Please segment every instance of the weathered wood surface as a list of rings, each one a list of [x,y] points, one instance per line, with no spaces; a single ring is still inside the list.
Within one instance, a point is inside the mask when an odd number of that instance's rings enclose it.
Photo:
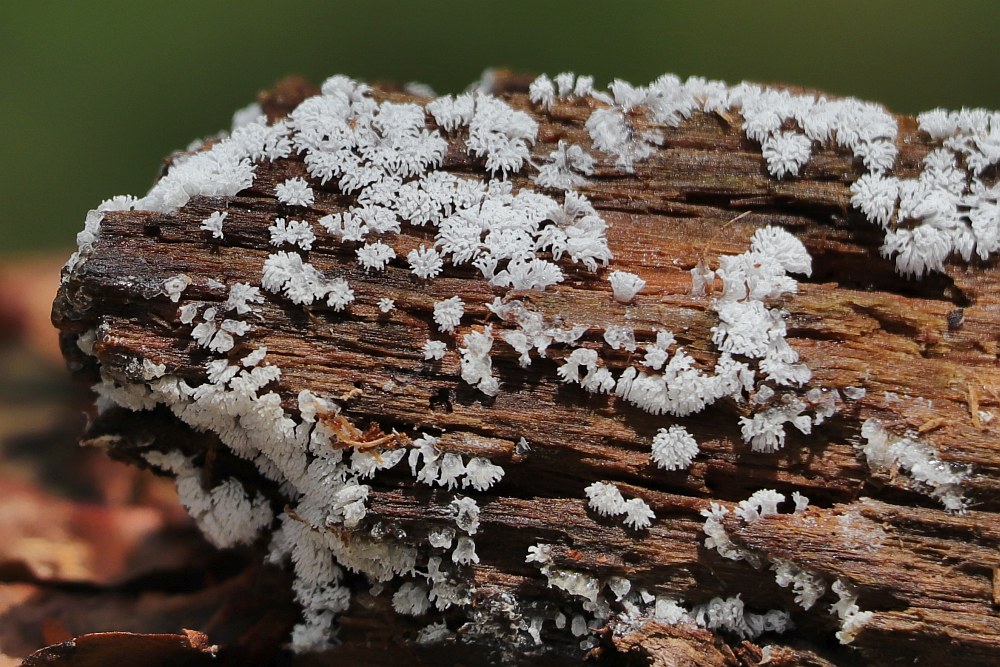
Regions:
[[[779,224],[802,239],[814,259],[814,272],[783,305],[788,311],[789,341],[813,372],[812,386],[866,388],[863,399],[842,402],[840,411],[808,436],[792,432],[779,454],[755,454],[741,440],[737,419],[744,407],[725,401],[682,421],[698,439],[702,452],[687,471],[663,472],[648,461],[651,437],[669,421],[559,382],[554,372],[563,350],[522,370],[508,345],[492,350],[502,392],[493,400],[461,381],[457,355],[449,353],[441,363],[424,362],[420,348],[429,335],[438,340],[431,317],[434,302],[458,294],[467,305],[459,335],[484,322],[504,327],[483,305],[499,294],[470,269],[448,267],[443,277],[426,284],[414,278],[402,260],[408,249],[433,242],[433,229],[405,227],[395,244],[398,257],[384,273],[368,275],[354,261],[353,251],[321,236],[308,256],[314,266],[346,276],[358,297],[345,314],[269,298],[245,345],[267,344],[269,358],[284,370],[278,389],[291,410],[300,389],[342,398],[345,414],[355,425],[417,434],[424,429],[444,430],[444,450],[488,457],[506,468],[504,480],[480,498],[482,528],[475,538],[482,563],[472,569],[479,607],[509,591],[524,599],[548,599],[555,595],[524,555],[535,542],[552,542],[557,566],[629,578],[633,585],[693,602],[740,593],[750,609],[788,608],[798,627],[782,636],[764,636],[774,647],[770,664],[1000,663],[1000,419],[983,420],[979,410],[1000,412],[1000,264],[949,265],[947,273],[915,281],[900,278],[878,252],[882,233],[850,207],[848,186],[860,172],[851,155],[831,149],[816,150],[799,177],[779,181],[768,175],[757,144],[744,139],[738,124],[717,115],[697,114],[678,129],[666,129],[667,144],[628,176],[602,160],[584,192],[607,222],[615,268],[640,274],[648,285],[628,307],[612,300],[605,274],[569,273],[563,285],[543,293],[509,293],[568,323],[591,323],[582,341],[600,341],[604,324],[618,323],[625,312],[638,340],[651,340],[664,327],[700,362],[712,361],[710,297],[692,296],[689,270],[700,260],[744,252],[755,228]],[[306,171],[298,159],[259,166],[253,188],[228,199],[196,198],[176,214],[109,212],[92,256],[62,287],[53,310],[70,364],[82,375],[96,378],[94,361],[78,352],[75,336],[97,326],[102,335],[93,349],[105,373],[137,382],[135,358],[154,358],[179,377],[201,380],[205,356],[178,321],[177,306],[158,292],[163,279],[183,272],[195,280],[183,297],[213,302],[226,295],[203,287],[205,279],[259,283],[260,267],[269,253],[267,225],[283,208],[273,197],[275,184]],[[875,614],[850,647],[839,646],[829,592],[812,610],[802,611],[768,571],[725,559],[703,546],[701,510],[712,500],[734,504],[762,487],[808,495],[812,505],[804,514],[772,516],[749,526],[733,519],[725,526],[736,543],[768,557],[787,558],[829,580],[841,578],[857,587],[860,607]],[[872,473],[856,451],[861,423],[874,416],[895,432],[914,431],[935,445],[944,461],[973,466],[964,488],[971,510],[962,516],[947,514],[934,500],[912,490],[903,475]],[[757,664],[760,648],[736,638],[651,624],[638,633],[605,637],[593,656],[657,664]],[[209,475],[256,476],[208,435],[194,433],[163,410],[137,417],[115,409],[92,425],[91,437],[118,433],[111,454],[138,461],[131,444],[152,438],[155,446],[207,451]],[[416,485],[407,473],[391,471],[376,478],[369,504],[371,514],[416,536],[447,522],[447,493]],[[383,624],[361,623],[357,631],[346,614],[343,655],[358,655],[358,642],[415,659],[402,642],[421,624],[394,618],[386,600],[371,598],[360,616],[385,613]],[[594,480],[614,481],[626,495],[645,499],[657,515],[651,529],[637,533],[588,510],[582,488]],[[537,114],[513,79],[506,100],[534,114],[541,127],[535,155],[547,153],[559,139],[585,144],[586,103],[557,103],[550,116]],[[928,149],[912,118],[901,118],[896,175],[914,176]],[[291,81],[261,99],[270,116],[284,114],[313,89]],[[343,210],[348,200],[333,188],[318,188],[308,219]],[[229,212],[223,242],[196,231],[201,220],[220,208]],[[453,141],[444,166],[460,174],[480,167]],[[609,367],[621,370],[629,354],[604,357]],[[378,88],[379,98],[411,99],[392,88]],[[388,316],[375,303],[388,295],[397,305]],[[961,307],[965,320],[950,328],[948,316]],[[521,437],[533,445],[528,454],[514,452]],[[469,648],[462,661],[482,655]]]

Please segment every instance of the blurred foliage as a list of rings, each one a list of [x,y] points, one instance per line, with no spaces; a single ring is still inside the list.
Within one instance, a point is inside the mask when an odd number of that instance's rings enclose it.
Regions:
[[[227,127],[233,110],[252,101],[257,91],[294,72],[318,82],[336,72],[367,80],[423,81],[439,92],[460,91],[490,65],[555,74],[566,69],[593,74],[601,85],[616,76],[642,84],[664,72],[740,81],[786,82],[881,101],[895,111],[914,112],[938,106],[1000,108],[996,30],[1000,13],[998,3],[866,2],[742,2],[702,3],[512,0],[489,2],[429,0],[412,2],[305,0],[221,2],[178,0],[169,3],[114,0],[75,3],[43,1],[5,2],[0,10],[0,75],[3,85],[0,121],[5,129],[0,168],[0,254],[71,244],[87,210],[115,193],[144,194],[165,155],[197,138]]]

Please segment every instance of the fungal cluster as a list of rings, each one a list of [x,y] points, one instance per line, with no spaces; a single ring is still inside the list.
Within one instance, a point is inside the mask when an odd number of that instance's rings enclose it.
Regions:
[[[341,244],[369,276],[402,266],[422,285],[459,270],[471,271],[498,296],[485,304],[497,326],[469,322],[468,305],[457,295],[434,302],[423,349],[412,351],[433,365],[453,354],[464,382],[491,398],[506,389],[492,364],[500,345],[514,351],[522,368],[546,358],[557,381],[634,406],[663,423],[649,444],[651,466],[678,475],[695,463],[700,447],[682,421],[725,399],[742,406],[738,427],[752,451],[772,454],[785,446],[787,424],[807,435],[838,408],[838,390],[809,386],[812,374],[786,339],[784,303],[798,291],[794,275],[811,275],[811,259],[802,242],[780,227],[758,228],[745,253],[720,257],[716,270],[700,264],[692,273],[692,295],[702,299],[716,322],[707,345],[717,356],[713,366],[700,363],[665,329],[643,343],[625,318],[602,327],[597,342],[583,340],[596,324],[559,321],[526,298],[502,298],[509,291],[553,291],[575,271],[606,277],[606,297],[626,309],[642,297],[647,281],[633,273],[614,269],[606,222],[583,192],[598,166],[630,172],[664,145],[666,131],[697,113],[741,114],[746,139],[759,143],[766,170],[777,179],[794,178],[805,169],[815,146],[828,144],[851,152],[866,169],[853,188],[853,204],[887,232],[884,251],[904,274],[938,270],[951,251],[985,258],[999,249],[997,194],[977,178],[1000,157],[991,140],[995,118],[971,114],[925,114],[920,125],[944,146],[928,155],[926,173],[912,182],[889,176],[896,154],[896,120],[880,107],[851,100],[829,100],[746,84],[730,88],[718,82],[664,76],[644,88],[617,81],[599,92],[588,76],[540,77],[530,85],[531,109],[520,109],[482,89],[419,103],[378,101],[369,87],[338,75],[284,118],[271,123],[253,106],[238,113],[231,132],[176,162],[143,198],[115,197],[89,213],[66,275],[82,267],[99,238],[103,213],[118,210],[178,211],[196,196],[232,197],[253,185],[258,165],[281,160],[301,160],[306,174],[279,182],[271,194],[286,212],[267,228],[270,247],[256,283],[205,284],[224,296],[217,305],[185,298],[188,275],[163,276],[161,295],[177,305],[178,320],[209,356],[200,382],[172,375],[157,359],[141,359],[142,380],[128,383],[107,375],[97,387],[101,405],[145,411],[163,405],[192,429],[214,433],[233,454],[253,464],[289,501],[283,511],[231,480],[205,490],[193,461],[177,451],[146,454],[148,463],[176,477],[182,500],[211,541],[221,546],[251,542],[270,528],[270,560],[291,563],[303,616],[291,639],[295,651],[323,650],[334,640],[336,617],[351,604],[345,570],[362,576],[401,613],[428,621],[417,641],[436,642],[452,634],[440,613],[461,606],[475,619],[470,568],[490,556],[475,550],[481,523],[477,496],[504,482],[505,469],[485,457],[464,457],[442,447],[441,434],[393,432],[372,447],[350,448],[364,436],[342,416],[341,399],[304,389],[292,398],[281,394],[282,370],[263,345],[245,346],[266,301],[349,319],[360,287],[309,262],[309,253],[319,241]],[[753,637],[790,628],[790,614],[776,610],[758,614],[746,611],[739,595],[689,605],[633,587],[627,579],[556,568],[548,545],[537,545],[528,554],[550,586],[568,595],[566,611],[519,613],[515,633],[537,644],[545,622],[580,639],[582,649],[596,645],[596,631],[610,619],[655,618]],[[393,532],[369,510],[370,479],[405,462],[414,482],[442,490],[448,520],[422,540]],[[616,522],[641,535],[656,528],[656,513],[642,497],[625,498],[614,483],[596,482],[579,490],[580,504],[599,522]],[[961,479],[910,458],[872,426],[864,456],[874,465],[899,464],[950,508],[959,509]],[[588,147],[559,140],[553,151],[540,149],[536,115],[574,99],[591,104]],[[786,559],[771,562],[778,585],[791,587],[806,610],[824,594],[826,584]],[[706,545],[734,560],[760,560],[733,545],[721,523],[729,510],[714,504],[704,510]],[[858,610],[849,583],[833,582],[844,643],[872,616]],[[784,495],[761,490],[734,510],[747,523],[775,513]],[[215,243],[225,239],[228,211],[218,209],[191,231]],[[443,168],[446,152],[457,144],[481,166],[480,173],[456,173]],[[317,210],[317,192],[333,189],[349,203],[338,211]],[[428,241],[414,248],[397,245],[403,230],[423,230]],[[376,301],[379,312],[391,317],[397,304],[387,296]],[[91,354],[98,331],[80,337],[79,348]],[[625,365],[609,361],[619,349],[633,354]],[[807,502],[795,496],[796,513]]]
[[[885,256],[894,256],[897,271],[905,275],[920,277],[926,272],[943,271],[945,260],[956,254],[969,263],[975,255],[985,262],[1000,250],[1000,186],[984,174],[1000,162],[1000,115],[982,110],[964,110],[953,113],[938,109],[918,116],[919,128],[940,144],[925,156],[923,170],[915,178],[903,178],[886,174],[886,169],[871,170],[852,185],[852,204],[864,212],[868,219],[886,230],[882,251]]]
[[[746,561],[758,569],[768,566],[774,573],[776,583],[782,587],[792,587],[794,594],[794,601],[805,610],[811,609],[826,592],[828,584],[821,576],[798,566],[790,559],[772,558],[735,545],[726,531],[723,521],[731,512],[744,524],[753,524],[767,516],[779,514],[778,505],[786,502],[786,496],[772,489],[761,489],[737,504],[733,511],[714,502],[700,513],[705,519],[703,530],[706,535],[705,546],[716,551],[726,559]],[[837,616],[840,626],[836,636],[843,645],[853,642],[858,631],[873,618],[873,612],[861,610],[857,603],[857,594],[848,582],[838,578],[829,587],[839,598],[828,610]],[[808,499],[794,491],[791,496],[794,505],[793,514],[802,514],[808,506]]]

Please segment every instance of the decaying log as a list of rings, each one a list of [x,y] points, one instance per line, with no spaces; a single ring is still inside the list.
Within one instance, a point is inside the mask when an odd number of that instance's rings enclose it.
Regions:
[[[409,447],[422,432],[440,436],[440,451],[487,459],[504,468],[503,480],[475,496],[481,512],[475,542],[480,563],[459,570],[474,589],[471,604],[418,618],[396,617],[389,600],[395,587],[371,597],[363,577],[347,576],[355,601],[341,619],[343,646],[329,655],[357,655],[366,644],[385,661],[442,654],[465,663],[486,660],[574,661],[582,657],[656,665],[821,664],[985,664],[1000,661],[1000,367],[1000,268],[996,256],[966,264],[958,258],[919,280],[903,278],[879,251],[884,232],[851,206],[850,186],[865,169],[850,152],[819,141],[798,175],[778,179],[769,174],[758,143],[745,138],[738,115],[695,112],[676,127],[662,127],[662,144],[628,173],[601,151],[586,184],[579,187],[605,221],[613,262],[595,272],[565,269],[565,281],[543,292],[491,287],[471,265],[447,266],[436,280],[416,279],[405,259],[409,250],[434,243],[434,228],[406,224],[392,242],[396,255],[384,272],[367,272],[355,261],[355,248],[318,232],[306,259],[326,275],[346,278],[356,298],[342,313],[323,305],[301,306],[269,292],[229,357],[235,360],[262,344],[282,375],[272,386],[289,415],[297,416],[301,390],[336,401],[347,426],[393,447]],[[233,196],[196,196],[175,212],[108,211],[87,259],[66,273],[52,313],[70,366],[83,378],[141,385],[145,359],[194,386],[205,381],[205,362],[218,357],[196,344],[177,307],[193,301],[219,305],[234,282],[261,285],[261,267],[272,252],[268,228],[279,216],[315,221],[354,204],[333,182],[321,186],[295,154],[257,165],[252,185]],[[727,398],[687,417],[654,416],[612,395],[561,382],[556,372],[572,349],[557,343],[523,369],[514,350],[497,338],[490,355],[501,390],[492,398],[463,380],[459,352],[464,336],[491,324],[495,335],[514,327],[485,307],[496,298],[522,301],[550,322],[588,326],[578,344],[596,349],[615,375],[641,361],[644,347],[663,328],[705,369],[715,363],[713,294],[692,294],[692,268],[747,251],[753,232],[771,224],[800,238],[813,260],[811,277],[798,276],[798,292],[773,302],[786,310],[787,340],[812,372],[808,387],[839,391],[836,412],[806,435],[789,427],[785,446],[775,453],[754,452],[741,437],[739,417],[751,415],[753,404]],[[604,585],[612,576],[687,607],[739,594],[748,611],[787,610],[796,627],[747,641],[735,634],[642,617],[632,625],[611,622],[596,628],[584,650],[568,627],[582,600],[550,586],[536,563],[524,562],[530,546],[551,544],[552,568],[595,576]],[[231,476],[266,496],[277,513],[293,500],[210,433],[192,429],[162,405],[141,413],[110,406],[94,421],[85,439],[117,457],[147,466],[144,453],[179,449],[200,465],[205,489]],[[371,478],[365,518],[355,533],[426,545],[428,532],[453,524],[452,490],[415,482],[405,462]],[[861,426],[871,420],[887,433],[932,445],[941,466],[969,467],[960,485],[966,511],[948,511],[901,467],[868,466]],[[585,122],[602,103],[589,98],[559,99],[548,113],[529,101],[524,80],[498,77],[492,91],[540,125],[531,158],[542,163],[558,142],[591,147]],[[726,535],[751,558],[734,561],[705,546],[705,511],[713,501],[729,509],[763,488],[808,496],[809,508],[746,522],[731,512],[721,519]],[[596,480],[615,484],[626,498],[642,498],[656,514],[648,530],[633,530],[590,509],[583,489]],[[650,462],[650,444],[659,429],[677,423],[685,426],[701,447],[690,468],[666,472]],[[933,143],[912,118],[900,116],[894,176],[918,176]],[[825,582],[825,594],[807,611],[769,568],[783,559]],[[841,645],[832,584],[838,580],[856,592],[858,608],[872,614],[849,644]],[[317,88],[291,80],[259,99],[270,120],[280,119]],[[466,150],[461,130],[449,140],[442,170],[482,177],[482,160]],[[308,178],[316,201],[305,209],[275,200],[275,186],[294,176]],[[612,270],[634,272],[647,284],[629,305],[614,300],[606,275]],[[466,307],[455,333],[441,333],[433,320],[434,303],[458,295]],[[418,629],[440,619],[453,631],[443,646],[422,648],[414,642]],[[611,350],[602,340],[608,326],[632,326],[638,350]],[[387,86],[374,88],[373,99],[426,104],[425,100]],[[191,279],[178,304],[162,292],[164,281],[181,273]],[[198,228],[215,211],[227,212],[222,240]],[[426,361],[421,348],[429,337],[449,346],[442,361]],[[525,635],[532,611],[545,609],[539,645]],[[528,167],[508,176],[515,188],[535,188]],[[550,620],[561,609],[569,620],[562,631]],[[387,314],[376,306],[383,297],[396,303]],[[612,592],[605,593],[616,614],[624,613]],[[634,118],[636,132],[652,128],[644,118]]]

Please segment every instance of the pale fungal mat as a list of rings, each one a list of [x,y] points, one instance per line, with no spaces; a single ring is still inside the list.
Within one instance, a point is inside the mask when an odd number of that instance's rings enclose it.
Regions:
[[[193,465],[190,458],[184,457],[177,449],[166,453],[151,451],[146,453],[145,458],[150,464],[175,475],[179,498],[205,535],[216,547],[225,548],[253,542],[261,531],[270,525],[274,518],[270,503],[258,492],[251,499],[239,481],[231,477],[209,490],[203,489],[200,469]],[[162,368],[154,377],[162,376]]]
[[[435,98],[427,87],[410,88],[426,104],[378,101],[366,85],[336,75],[283,119],[270,125],[255,103],[236,113],[231,132],[204,149],[179,158],[143,198],[114,197],[89,212],[67,269],[79,269],[99,241],[104,215],[137,210],[174,214],[196,197],[230,198],[253,185],[258,164],[299,159],[306,171],[274,186],[277,213],[268,229],[270,249],[256,283],[198,282],[199,299],[181,302],[193,280],[184,274],[160,276],[161,288],[196,345],[207,351],[203,380],[173,375],[156,358],[137,361],[139,380],[126,384],[105,376],[96,388],[99,406],[146,410],[162,405],[193,429],[210,432],[294,500],[272,520],[270,501],[248,495],[234,479],[205,491],[194,462],[177,452],[147,454],[147,461],[176,476],[182,500],[211,540],[222,547],[247,541],[272,526],[270,560],[292,563],[303,618],[291,637],[295,651],[326,649],[335,635],[335,618],[351,603],[346,571],[365,578],[403,614],[423,617],[474,601],[467,569],[482,560],[471,537],[482,528],[476,496],[503,482],[504,469],[482,456],[464,457],[442,448],[442,435],[414,434],[408,447],[381,447],[370,452],[339,449],[330,425],[341,405],[306,388],[291,398],[281,395],[282,370],[253,336],[253,322],[288,303],[342,320],[351,318],[357,288],[363,295],[385,271],[422,286],[455,269],[479,275],[488,289],[546,291],[576,278],[574,272],[596,273],[626,316],[607,323],[565,322],[529,305],[530,299],[496,299],[484,305],[499,323],[465,317],[467,305],[456,294],[434,302],[424,344],[418,353],[436,372],[457,358],[461,380],[491,398],[516,379],[493,368],[494,356],[513,350],[521,367],[552,354],[560,382],[667,419],[652,438],[651,463],[670,472],[689,468],[700,448],[681,421],[724,399],[739,404],[741,437],[754,452],[771,453],[786,446],[788,424],[805,435],[833,414],[842,394],[809,385],[813,375],[787,340],[785,304],[799,289],[793,275],[811,275],[812,261],[802,242],[778,226],[757,229],[745,253],[720,257],[716,270],[700,259],[691,271],[691,297],[704,299],[715,321],[710,340],[718,358],[711,367],[695,360],[669,331],[639,331],[626,317],[647,283],[640,275],[618,270],[603,273],[613,259],[604,218],[580,190],[597,168],[632,172],[658,152],[674,129],[697,112],[736,118],[747,138],[760,145],[762,168],[779,180],[801,176],[816,149],[848,152],[863,170],[851,188],[853,205],[886,232],[882,250],[906,276],[941,270],[952,255],[987,260],[1000,250],[1000,187],[982,179],[1000,160],[1000,117],[983,111],[923,114],[919,129],[933,141],[921,174],[908,180],[893,176],[898,131],[894,117],[875,104],[666,75],[642,88],[617,80],[600,92],[591,77],[562,74],[537,78],[528,88],[533,109],[519,109],[492,95],[490,74],[468,93]],[[565,610],[545,614],[510,604],[513,631],[539,642],[548,619],[590,648],[609,619],[659,618],[752,638],[791,627],[787,611],[747,612],[739,595],[691,605],[649,592],[618,576],[603,582],[591,573],[555,567],[550,545],[535,545],[526,559],[571,600]],[[862,454],[873,469],[900,469],[913,485],[957,512],[965,507],[960,485],[969,471],[942,463],[932,445],[909,436],[895,436],[868,421]],[[450,518],[424,540],[395,534],[367,509],[372,479],[405,460],[418,483],[439,488]],[[775,513],[784,495],[763,489],[731,509],[715,503],[704,509],[706,544],[727,558],[763,565],[766,559],[735,546],[723,526],[728,513],[749,524]],[[613,484],[595,482],[584,489],[591,509],[638,531],[650,528],[656,516],[642,498],[625,499]],[[535,113],[578,102],[590,108],[583,144],[539,145]],[[800,606],[814,607],[828,584],[789,560],[770,560],[778,585],[791,587]],[[849,583],[832,583],[845,644],[872,616],[859,609]],[[479,173],[442,169],[448,146],[458,142],[480,167]],[[192,231],[205,241],[222,239],[227,212],[214,211]],[[444,621],[429,619],[416,641],[429,644],[453,635]],[[357,266],[334,270],[317,250],[343,246]],[[92,330],[78,337],[78,348],[91,355],[100,334]],[[394,300],[384,296],[375,302],[380,313],[393,312]],[[845,387],[843,397],[863,399],[864,388]],[[796,513],[806,511],[807,499],[792,493]],[[328,203],[331,189],[348,205]],[[522,437],[516,454],[530,451]],[[402,233],[419,240],[398,243]]]
[[[971,472],[967,465],[942,462],[934,445],[909,434],[900,436],[887,432],[876,419],[867,419],[862,426],[861,433],[866,443],[860,447],[869,468],[892,475],[899,471],[909,480],[913,489],[937,499],[948,510],[959,513],[964,512],[966,505],[962,485]]]

